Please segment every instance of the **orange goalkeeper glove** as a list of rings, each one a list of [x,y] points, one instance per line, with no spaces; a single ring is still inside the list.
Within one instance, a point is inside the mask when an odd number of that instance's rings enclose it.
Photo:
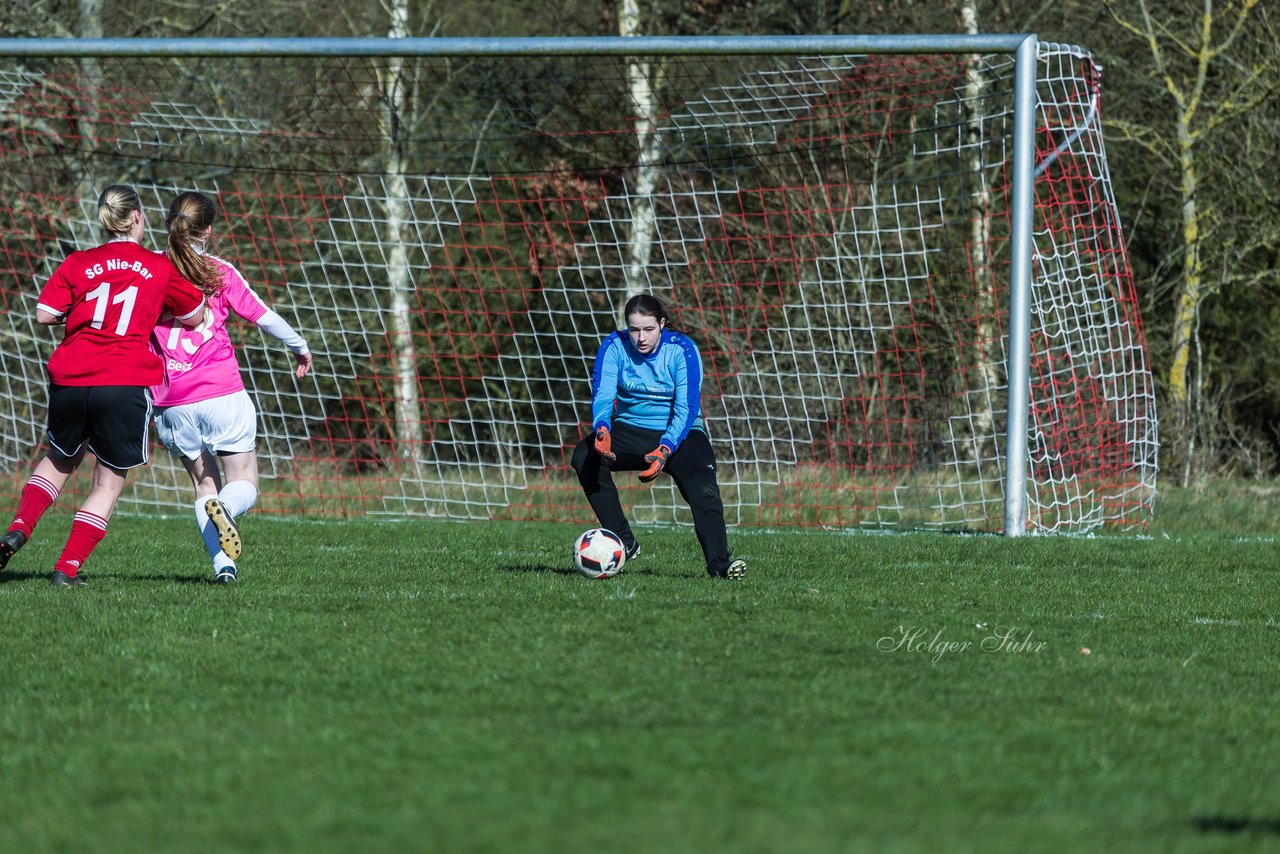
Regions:
[[[638,475],[641,482],[649,482],[655,479],[663,469],[673,450],[664,444],[660,444],[656,449],[645,455],[644,460],[650,465]]]
[[[611,461],[616,460],[616,456],[611,449],[611,435],[608,427],[602,426],[596,430],[594,441],[594,448],[599,455]]]

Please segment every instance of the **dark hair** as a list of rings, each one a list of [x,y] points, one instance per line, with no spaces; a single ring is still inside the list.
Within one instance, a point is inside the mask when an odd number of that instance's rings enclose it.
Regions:
[[[624,322],[634,313],[653,317],[660,322],[665,322],[670,326],[670,319],[664,304],[657,298],[649,294],[638,294],[631,297],[625,305],[623,316]]]
[[[217,218],[218,210],[213,200],[199,192],[190,191],[179,194],[172,203],[165,221],[168,233],[166,254],[181,274],[208,295],[216,293],[222,284],[219,272],[206,254],[205,232]]]

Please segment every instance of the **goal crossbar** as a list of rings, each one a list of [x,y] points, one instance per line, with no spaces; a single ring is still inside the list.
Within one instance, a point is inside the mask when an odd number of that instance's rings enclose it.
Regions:
[[[1013,53],[1029,42],[1034,47],[1036,35],[1024,34],[968,34],[785,36],[690,36],[471,38],[307,38],[0,38],[0,56],[105,57],[109,56],[170,57],[192,56],[263,57],[308,56],[393,57],[537,55],[542,56],[598,55],[629,56],[698,55],[757,55]]]

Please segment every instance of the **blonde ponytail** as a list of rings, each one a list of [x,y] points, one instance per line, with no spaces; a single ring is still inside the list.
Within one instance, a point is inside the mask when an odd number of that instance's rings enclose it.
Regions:
[[[98,200],[98,219],[104,230],[116,237],[127,237],[131,235],[134,223],[133,213],[143,211],[140,198],[135,190],[127,185],[116,184],[105,187]]]

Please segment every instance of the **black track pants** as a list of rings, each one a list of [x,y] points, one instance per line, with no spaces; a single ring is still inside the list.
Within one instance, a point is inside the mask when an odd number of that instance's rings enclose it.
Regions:
[[[673,479],[692,512],[696,536],[702,549],[708,573],[712,575],[723,574],[731,561],[713,450],[704,432],[693,430],[671,456],[663,470]],[[623,511],[612,473],[641,471],[648,467],[643,456],[656,448],[662,437],[662,432],[637,429],[622,423],[616,423],[612,429],[612,450],[618,459],[607,461],[593,450],[594,435],[589,435],[575,447],[571,462],[591,506],[601,526],[618,534],[629,548],[634,544],[635,538]]]

